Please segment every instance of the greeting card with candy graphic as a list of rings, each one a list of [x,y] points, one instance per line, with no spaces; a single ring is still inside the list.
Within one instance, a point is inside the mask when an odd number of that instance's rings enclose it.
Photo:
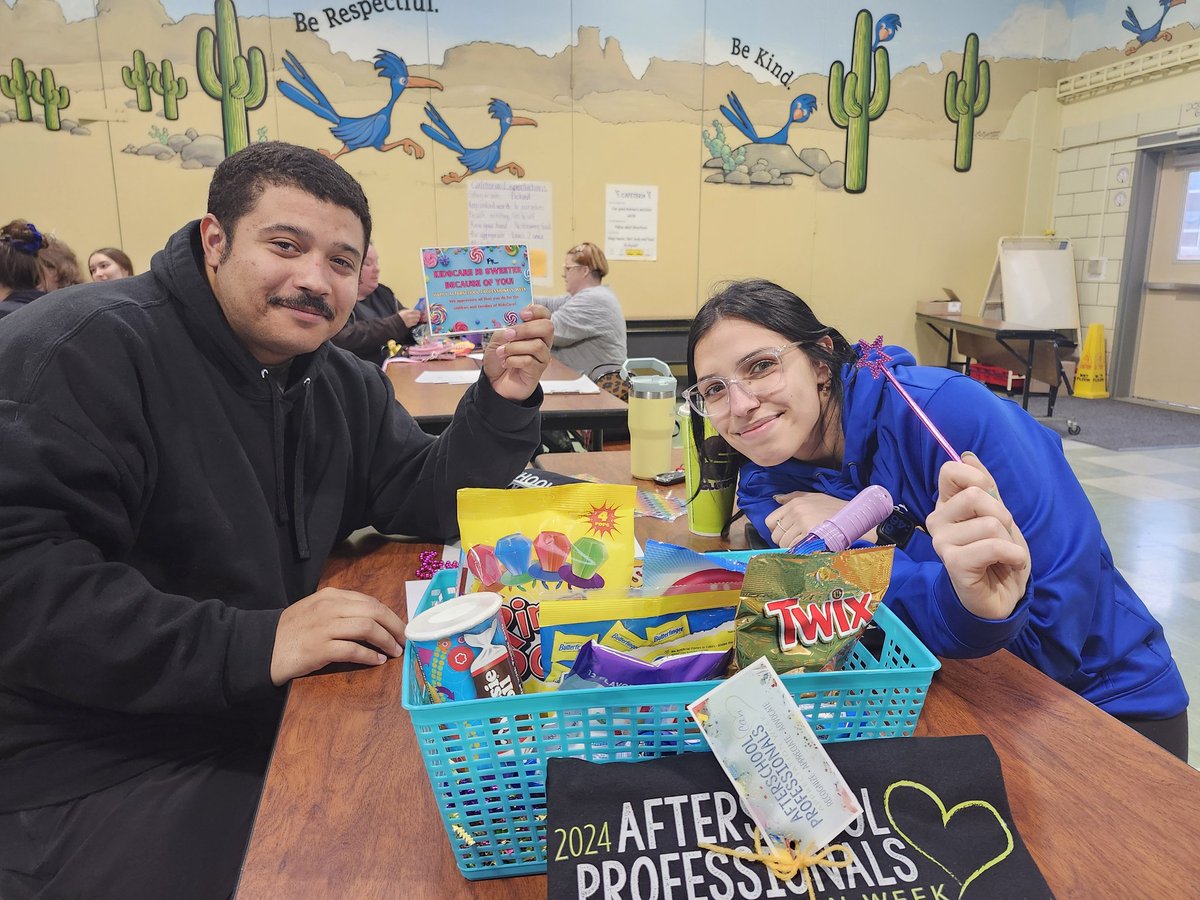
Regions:
[[[421,261],[425,285],[428,324],[432,335],[489,332],[519,324],[519,309],[532,303],[532,294],[529,255],[525,245],[422,248]]]
[[[541,598],[586,590],[590,596],[627,596],[633,576],[635,545],[633,529],[636,490],[632,485],[576,484],[518,490],[465,488],[457,492],[464,574],[463,591],[496,591],[503,599],[501,614],[516,669],[526,691],[542,690],[547,672],[541,659],[538,611]]]

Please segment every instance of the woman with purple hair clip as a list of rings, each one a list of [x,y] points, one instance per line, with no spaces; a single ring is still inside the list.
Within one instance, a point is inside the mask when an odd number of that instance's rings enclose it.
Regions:
[[[0,318],[6,317],[44,294],[37,286],[42,274],[38,264],[38,253],[46,244],[45,238],[32,223],[17,218],[0,229]]]
[[[726,284],[700,309],[691,326],[687,355],[693,430],[700,433],[706,417],[732,451],[727,457],[738,478],[738,506],[769,544],[790,548],[871,484],[886,488],[897,505],[895,514],[867,539],[896,545],[891,583],[883,600],[938,656],[969,658],[1007,649],[1186,761],[1188,696],[1161,627],[1117,569],[1095,513],[1062,452],[1060,438],[1021,409],[970,378],[947,369],[917,366],[908,351],[876,341],[852,346],[837,331],[822,324],[798,296],[768,281],[750,280]]]

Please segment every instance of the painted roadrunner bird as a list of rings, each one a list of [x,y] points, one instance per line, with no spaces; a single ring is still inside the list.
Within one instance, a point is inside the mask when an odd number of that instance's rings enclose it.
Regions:
[[[421,159],[425,152],[420,145],[408,138],[392,142],[385,142],[391,130],[391,115],[394,106],[405,89],[415,87],[443,88],[442,84],[434,80],[410,75],[403,59],[390,51],[380,50],[375,57],[374,67],[379,77],[389,79],[391,83],[391,97],[377,113],[362,117],[344,117],[339,115],[296,57],[286,50],[283,65],[304,91],[282,80],[277,81],[278,88],[287,98],[324,119],[334,123],[331,133],[343,143],[342,148],[333,153],[323,150],[318,151],[334,160],[345,153],[365,147],[371,147],[384,152],[400,147],[415,158]]]
[[[484,171],[495,173],[505,170],[519,178],[525,176],[524,168],[514,162],[500,164],[500,145],[510,127],[522,125],[538,125],[533,119],[513,116],[512,108],[505,101],[493,98],[488,107],[489,114],[499,121],[500,133],[493,142],[481,148],[469,149],[463,145],[432,103],[426,103],[425,112],[433,124],[421,123],[421,130],[433,140],[458,154],[458,160],[467,169],[461,175],[451,172],[440,177],[444,184],[456,183],[477,172]]]
[[[880,18],[876,24],[876,32],[875,39],[872,46],[872,51],[881,44],[889,41],[894,37],[901,26],[900,18],[898,14],[886,14]]]
[[[726,96],[730,106],[721,105],[720,110],[733,125],[740,132],[751,142],[759,144],[786,144],[789,129],[793,123],[805,123],[817,109],[817,100],[813,94],[800,94],[792,100],[789,110],[789,117],[780,130],[771,136],[760,137],[735,93],[731,92]]]
[[[1158,0],[1163,11],[1158,20],[1144,29],[1140,24],[1131,6],[1127,7],[1122,27],[1134,34],[1135,40],[1130,42],[1125,49],[1125,55],[1131,55],[1146,44],[1161,40],[1169,41],[1173,38],[1171,33],[1162,31],[1162,25],[1169,10],[1175,6],[1183,4],[1187,0]]]

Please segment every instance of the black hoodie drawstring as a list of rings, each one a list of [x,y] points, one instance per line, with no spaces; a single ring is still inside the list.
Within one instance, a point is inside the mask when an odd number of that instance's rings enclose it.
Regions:
[[[268,369],[262,369],[261,374],[268,387],[271,400],[274,452],[275,500],[277,524],[291,524],[297,556],[301,560],[307,560],[311,557],[306,520],[305,471],[306,446],[315,431],[314,425],[312,379],[307,376],[303,381],[304,400],[293,468],[293,501],[291,514],[286,501],[286,486],[284,474],[285,418],[282,403],[282,392],[270,381]]]
[[[310,437],[315,432],[313,412],[313,395],[311,378],[306,377],[303,382],[304,394],[303,408],[293,471],[293,530],[298,557],[302,560],[309,560],[310,554],[306,522],[305,471],[305,450]]]
[[[261,371],[261,376],[267,388],[271,401],[273,436],[275,495],[275,508],[277,524],[285,524],[290,520],[286,500],[286,490],[284,476],[285,419],[282,407],[281,392],[270,379],[268,370],[264,367]]]

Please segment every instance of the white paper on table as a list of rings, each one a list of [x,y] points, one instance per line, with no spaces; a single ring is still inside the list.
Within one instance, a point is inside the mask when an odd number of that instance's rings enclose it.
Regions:
[[[411,620],[415,613],[416,608],[430,583],[428,580],[407,580],[405,583],[407,620]],[[444,562],[459,562],[461,555],[461,543],[457,541],[453,543],[444,545],[441,557]]]
[[[600,394],[600,387],[582,374],[575,380],[542,380],[540,384],[545,394]]]
[[[477,381],[479,374],[479,369],[469,370],[429,371],[423,372],[415,378],[416,383],[435,384],[471,384]]]
[[[468,358],[475,360],[482,361],[484,358],[484,354],[481,350],[477,352],[473,352],[468,354]]]
[[[406,599],[406,621],[410,621],[415,615],[416,608],[429,584],[429,580],[407,580],[405,583]]]

